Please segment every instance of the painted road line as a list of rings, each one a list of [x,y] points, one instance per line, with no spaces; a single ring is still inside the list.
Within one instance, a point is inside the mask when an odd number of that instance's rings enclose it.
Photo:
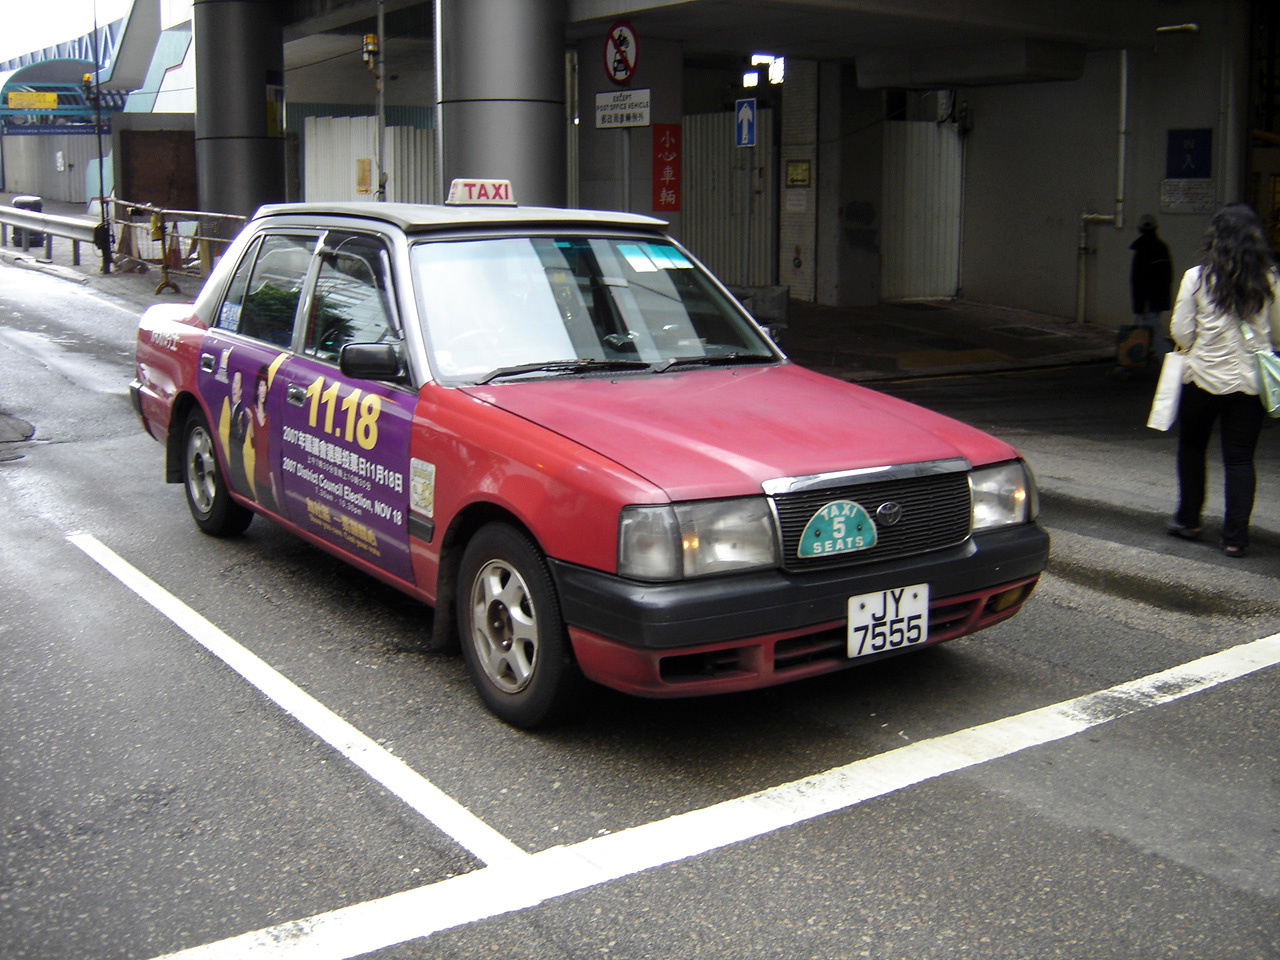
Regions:
[[[156,960],[344,960],[474,922],[535,906],[548,900],[692,857],[862,803],[937,777],[1052,742],[1280,664],[1280,633],[1109,689],[914,744],[769,789],[567,847],[557,847],[431,885],[171,954]]]
[[[95,538],[86,534],[71,534],[68,539],[129,588],[307,728],[483,862],[492,865],[515,859],[528,858],[528,854],[400,760],[268,665],[183,602],[136,569]]]

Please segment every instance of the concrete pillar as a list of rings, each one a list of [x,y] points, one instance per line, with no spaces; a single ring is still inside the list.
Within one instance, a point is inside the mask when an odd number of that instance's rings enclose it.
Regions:
[[[452,179],[470,177],[511,179],[516,199],[522,205],[563,206],[566,202],[565,1],[557,0],[436,0],[437,126],[440,174],[445,191]]]
[[[285,175],[283,33],[276,0],[193,0],[193,24],[196,58],[196,144],[197,190],[201,210],[249,216],[261,204],[286,200]]]

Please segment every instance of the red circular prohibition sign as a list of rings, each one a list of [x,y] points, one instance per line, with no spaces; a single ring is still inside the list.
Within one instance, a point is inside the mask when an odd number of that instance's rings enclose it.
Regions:
[[[603,56],[605,72],[613,82],[620,85],[628,83],[634,74],[637,62],[638,46],[634,29],[628,21],[617,21],[610,28],[603,47]]]

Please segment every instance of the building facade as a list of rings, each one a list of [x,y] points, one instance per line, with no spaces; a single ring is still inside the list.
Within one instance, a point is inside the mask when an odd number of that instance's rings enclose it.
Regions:
[[[786,287],[793,298],[843,306],[890,300],[956,297],[1113,326],[1127,322],[1129,250],[1140,215],[1153,213],[1181,271],[1197,256],[1207,218],[1224,202],[1251,201],[1280,238],[1280,127],[1276,12],[1263,0],[1140,0],[1049,5],[996,0],[960,5],[938,0],[734,4],[697,0],[641,5],[623,0],[287,0],[204,0],[192,5],[136,0],[135,13],[149,5],[160,28],[149,70],[112,130],[165,126],[164,116],[185,113],[198,167],[231,169],[214,141],[252,135],[267,145],[233,165],[271,165],[268,199],[379,198],[437,202],[450,175],[506,176],[536,202],[652,212],[732,285]],[[221,56],[199,64],[197,38],[216,28]],[[265,198],[200,191],[223,207]],[[5,190],[22,190],[9,163]]]

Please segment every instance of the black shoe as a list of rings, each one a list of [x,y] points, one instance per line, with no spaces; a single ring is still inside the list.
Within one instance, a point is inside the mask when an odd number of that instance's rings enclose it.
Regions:
[[[1181,539],[1192,541],[1200,540],[1202,536],[1202,528],[1198,527],[1189,527],[1175,520],[1169,520],[1166,525],[1166,532],[1171,536]]]
[[[1246,548],[1241,546],[1231,545],[1224,544],[1222,548],[1224,553],[1229,557],[1238,558],[1244,557],[1246,554]]]

